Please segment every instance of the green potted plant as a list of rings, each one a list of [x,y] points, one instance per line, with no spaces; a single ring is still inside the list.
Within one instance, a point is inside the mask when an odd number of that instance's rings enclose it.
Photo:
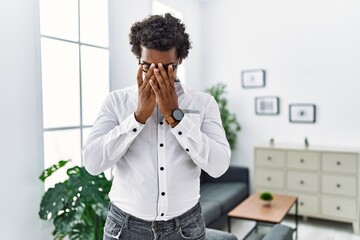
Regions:
[[[81,239],[82,240],[100,240],[103,236],[103,229],[107,215],[109,202],[108,193],[110,191],[111,181],[107,180],[104,173],[97,176],[92,176],[86,171],[84,167],[75,166],[66,170],[68,178],[63,182],[57,183],[54,187],[47,190],[41,200],[39,214],[40,218],[52,222],[55,228],[52,234],[55,240],[60,240],[67,237],[71,240]],[[64,167],[70,160],[61,160],[56,164],[44,170],[39,178],[44,181],[52,175],[56,171]]]
[[[262,192],[259,197],[262,202],[264,206],[270,206],[271,202],[273,199],[273,195],[269,192]]]
[[[218,103],[221,116],[222,124],[224,128],[226,135],[226,137],[229,143],[232,150],[235,149],[237,136],[237,132],[241,131],[241,126],[237,120],[236,115],[230,112],[228,108],[228,100],[224,97],[226,85],[222,83],[219,83],[205,90],[207,92],[213,96],[217,102]]]

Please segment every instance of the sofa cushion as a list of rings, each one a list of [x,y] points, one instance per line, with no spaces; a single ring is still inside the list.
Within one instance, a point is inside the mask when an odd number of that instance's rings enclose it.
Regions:
[[[205,222],[205,224],[209,224],[220,216],[221,216],[221,208],[218,202],[211,201],[200,199],[200,203],[202,210],[203,215]]]
[[[211,201],[220,204],[221,209],[221,213],[225,213],[231,210],[236,206],[244,199],[246,198],[247,194],[247,188],[246,184],[242,183],[234,182],[220,182],[216,183],[212,182],[213,183],[203,183],[200,188],[201,200]]]

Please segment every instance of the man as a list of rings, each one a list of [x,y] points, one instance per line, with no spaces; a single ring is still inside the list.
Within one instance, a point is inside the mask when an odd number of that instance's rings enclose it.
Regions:
[[[205,93],[193,91],[185,87],[177,78],[177,68],[187,56],[191,46],[189,36],[185,31],[185,26],[176,18],[167,13],[163,16],[154,15],[134,24],[131,28],[130,39],[132,51],[138,59],[137,85],[110,93],[104,103],[83,149],[83,156],[86,169],[92,174],[96,175],[113,166],[113,183],[109,194],[111,202],[104,232],[104,239],[205,239],[205,226],[199,205],[200,189],[199,177],[202,169],[214,177],[219,177],[228,169],[230,161],[230,150],[222,125],[218,106],[214,98]]]

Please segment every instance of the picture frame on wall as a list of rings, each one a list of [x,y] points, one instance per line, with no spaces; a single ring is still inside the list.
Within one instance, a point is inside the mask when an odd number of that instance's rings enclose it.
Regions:
[[[316,105],[314,104],[290,104],[289,107],[289,121],[292,123],[315,123],[316,121]]]
[[[242,83],[242,87],[245,88],[261,88],[265,87],[265,82],[266,74],[265,70],[261,69],[255,69],[251,70],[243,70],[241,74]]]
[[[279,105],[280,100],[279,97],[273,96],[265,96],[263,97],[256,97],[255,100],[255,111],[256,115],[278,115],[280,112]]]

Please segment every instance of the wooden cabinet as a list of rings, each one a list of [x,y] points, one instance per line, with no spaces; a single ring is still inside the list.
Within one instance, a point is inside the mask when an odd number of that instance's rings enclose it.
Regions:
[[[272,146],[257,146],[254,150],[254,191],[268,191],[276,193],[282,193],[298,196],[299,208],[299,215],[353,223],[354,232],[359,235],[359,213],[360,203],[359,180],[360,172],[359,168],[360,154],[360,149],[321,147],[312,147],[306,148],[302,146],[286,145],[276,145]]]

